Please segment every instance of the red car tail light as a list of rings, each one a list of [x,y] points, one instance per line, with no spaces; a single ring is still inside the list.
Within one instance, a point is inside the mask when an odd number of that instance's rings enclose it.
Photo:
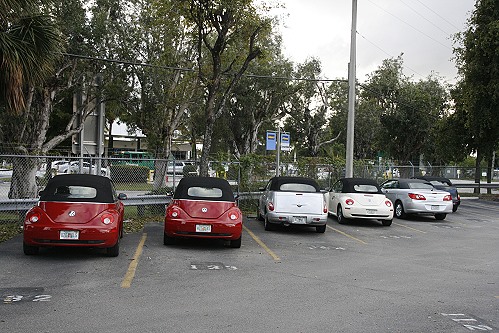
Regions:
[[[328,213],[328,208],[326,202],[323,202],[323,213]]]
[[[443,201],[452,201],[452,198],[450,194],[448,195],[446,195],[443,199]]]
[[[409,193],[408,195],[411,199],[416,200],[426,200],[425,196],[421,194],[413,193]]]
[[[168,206],[167,209],[166,214],[168,217],[177,218],[179,217],[181,213],[180,210],[177,206]]]
[[[348,205],[353,205],[354,204],[354,200],[350,198],[348,199],[346,199],[345,203]]]
[[[28,221],[32,223],[35,223],[39,221],[41,217],[40,213],[36,212],[32,213],[30,213],[28,217]]]
[[[231,220],[235,220],[239,219],[239,214],[238,212],[234,210],[235,211],[230,211],[228,214],[229,219]]]
[[[268,206],[268,210],[270,211],[274,211],[275,207],[274,209],[274,206],[272,202],[269,202],[267,206]]]
[[[385,203],[386,206],[388,207],[392,207],[392,202],[390,200],[386,200]]]
[[[101,222],[106,225],[108,225],[114,222],[115,220],[115,218],[113,214],[108,213],[101,215]]]

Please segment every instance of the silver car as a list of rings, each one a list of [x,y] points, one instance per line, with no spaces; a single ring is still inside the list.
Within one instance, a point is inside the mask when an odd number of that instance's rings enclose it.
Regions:
[[[438,220],[444,220],[447,214],[452,212],[453,206],[452,198],[449,192],[438,190],[430,183],[426,181],[418,179],[390,179],[381,184],[382,191],[394,204],[396,218],[406,218],[408,214],[426,214],[433,215]]]

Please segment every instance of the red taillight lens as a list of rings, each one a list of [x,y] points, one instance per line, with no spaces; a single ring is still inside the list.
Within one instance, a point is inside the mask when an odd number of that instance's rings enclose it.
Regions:
[[[326,202],[324,202],[323,205],[323,213],[328,213],[328,210]]]
[[[101,222],[106,225],[108,225],[114,222],[115,220],[115,219],[114,215],[108,213],[101,215]]]
[[[230,220],[237,220],[239,217],[239,213],[236,211],[232,211],[228,213],[228,216]]]
[[[36,212],[34,213],[30,213],[29,217],[28,218],[29,222],[34,223],[38,222],[39,221],[41,217],[40,213]]]
[[[443,199],[443,201],[452,201],[452,198],[450,194],[448,195],[446,195]]]
[[[167,216],[169,217],[176,218],[180,216],[180,209],[178,207],[174,206],[167,208]]]
[[[353,205],[354,204],[354,200],[349,198],[350,199],[346,199],[345,203],[348,205]]]
[[[408,195],[411,199],[416,200],[425,200],[427,199],[423,196],[425,195],[414,193],[409,193]]]
[[[386,200],[385,203],[386,206],[388,207],[392,207],[392,202],[390,200]]]
[[[274,206],[272,202],[269,202],[267,206],[269,211],[274,211]]]

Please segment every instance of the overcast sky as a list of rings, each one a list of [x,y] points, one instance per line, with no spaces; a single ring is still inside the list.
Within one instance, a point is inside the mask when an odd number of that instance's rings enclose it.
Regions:
[[[425,78],[434,71],[451,83],[455,82],[457,73],[453,56],[453,46],[452,35],[465,30],[466,22],[474,8],[475,0],[358,0],[357,29],[357,79],[362,82],[366,80],[366,75],[379,67],[383,59],[395,57],[403,53],[404,73],[412,77],[416,80]],[[279,0],[286,7],[275,12],[283,22],[280,30],[283,37],[284,55],[296,63],[304,62],[308,57],[320,58],[323,68],[323,76],[328,79],[347,78],[347,69],[350,56],[350,37],[352,18],[352,0]],[[278,0],[266,0],[275,4]]]

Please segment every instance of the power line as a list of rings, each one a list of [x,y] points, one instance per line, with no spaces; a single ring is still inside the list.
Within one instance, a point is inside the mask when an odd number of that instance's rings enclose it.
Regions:
[[[419,0],[415,0],[418,2],[423,6],[429,10],[443,20],[452,26],[457,30],[460,30],[460,28],[459,28],[452,23],[436,12],[425,4]]]
[[[400,0],[401,2],[402,3],[409,8],[419,16],[439,30],[443,32],[445,34],[449,36],[452,34],[444,30],[434,23],[427,18],[427,17],[420,13],[408,4],[406,3],[402,0]]]
[[[74,58],[97,61],[105,62],[122,64],[126,65],[148,67],[161,69],[165,69],[179,71],[194,72],[197,70],[192,68],[180,67],[161,65],[156,65],[140,62],[129,61],[87,56],[67,53],[62,53],[62,55]],[[347,82],[347,79],[316,79],[302,78],[279,76],[274,76],[251,74],[243,74],[243,76],[250,78],[265,78],[279,80],[299,81],[320,82]],[[230,74],[224,74],[227,75],[232,75]]]

